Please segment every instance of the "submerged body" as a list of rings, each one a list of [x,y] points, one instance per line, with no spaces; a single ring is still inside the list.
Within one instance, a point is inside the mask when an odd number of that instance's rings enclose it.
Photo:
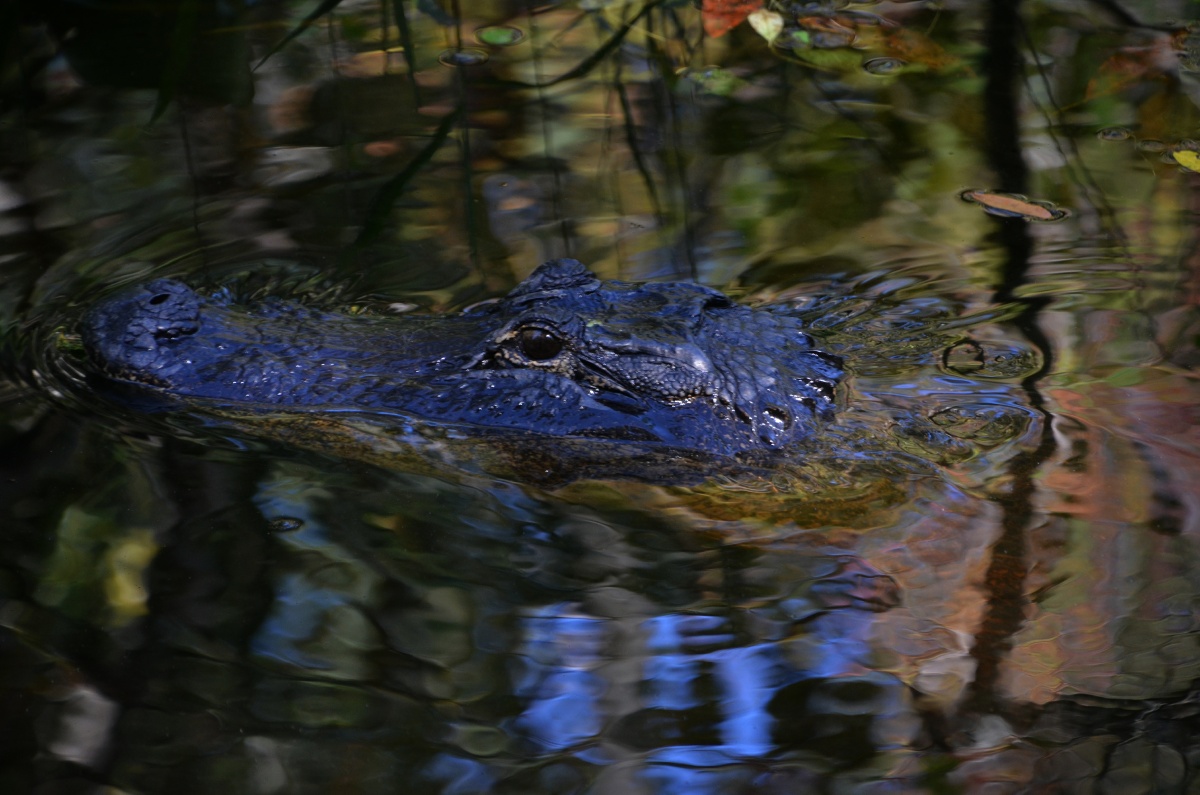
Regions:
[[[546,262],[505,298],[455,315],[367,317],[330,313],[279,300],[241,307],[225,299],[203,297],[181,282],[160,279],[97,304],[85,319],[83,338],[89,357],[107,380],[134,386],[136,394],[215,408],[312,413],[355,412],[395,413],[428,421],[463,425],[482,435],[499,432],[648,443],[722,455],[785,446],[808,436],[820,420],[831,418],[842,368],[840,358],[818,350],[798,319],[774,312],[740,306],[715,290],[688,283],[638,284],[600,280],[578,261],[563,259]]]

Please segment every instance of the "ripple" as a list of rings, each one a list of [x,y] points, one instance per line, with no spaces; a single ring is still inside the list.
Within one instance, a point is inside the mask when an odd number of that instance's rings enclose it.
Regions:
[[[981,341],[968,339],[947,349],[942,358],[942,366],[945,371],[974,378],[1006,380],[1024,378],[1038,371],[1041,366],[1041,357],[1036,351],[1018,344],[1005,341]]]
[[[997,405],[985,403],[964,403],[936,411],[930,418],[931,422],[951,436],[987,447],[991,447],[1021,436],[1030,425],[1031,417],[1025,409],[1007,405]]]

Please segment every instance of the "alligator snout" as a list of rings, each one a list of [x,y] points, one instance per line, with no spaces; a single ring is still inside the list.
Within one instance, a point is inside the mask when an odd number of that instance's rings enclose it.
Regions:
[[[121,375],[140,374],[146,380],[153,380],[154,372],[168,367],[168,349],[172,342],[196,333],[200,327],[200,299],[192,289],[181,282],[168,279],[158,279],[96,305],[88,314],[83,329],[84,343],[97,363],[108,372]]]

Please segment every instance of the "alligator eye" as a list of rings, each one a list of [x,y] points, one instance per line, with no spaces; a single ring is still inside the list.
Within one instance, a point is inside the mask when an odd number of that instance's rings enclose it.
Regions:
[[[528,328],[521,331],[519,335],[519,342],[522,353],[531,360],[540,361],[551,359],[558,355],[564,346],[562,340],[547,331],[537,328]]]

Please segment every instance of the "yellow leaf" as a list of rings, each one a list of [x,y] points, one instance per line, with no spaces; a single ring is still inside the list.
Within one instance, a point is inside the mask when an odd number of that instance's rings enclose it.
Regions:
[[[1196,172],[1200,172],[1200,152],[1192,150],[1177,150],[1171,154],[1172,158],[1180,165],[1186,169]]]
[[[758,33],[770,44],[777,38],[784,26],[784,21],[782,16],[776,12],[760,9],[749,14],[748,20],[753,29]]]

